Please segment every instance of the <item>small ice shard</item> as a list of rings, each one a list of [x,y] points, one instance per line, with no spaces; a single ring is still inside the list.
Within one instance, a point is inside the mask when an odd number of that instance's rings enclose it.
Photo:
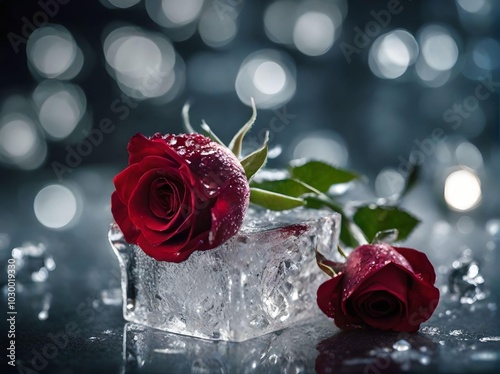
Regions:
[[[52,300],[52,294],[50,293],[46,293],[43,298],[41,311],[38,314],[38,319],[41,321],[45,320],[48,318]]]
[[[32,283],[30,282],[41,283],[46,282],[49,276],[49,272],[54,270],[56,266],[54,259],[47,254],[46,247],[43,243],[34,244],[28,242],[19,247],[14,248],[12,251],[12,256],[16,262],[16,279],[21,283]]]
[[[492,336],[490,337],[483,337],[479,339],[481,343],[482,342],[500,342],[500,336]]]
[[[452,268],[449,275],[448,282],[448,287],[452,300],[457,300],[463,304],[472,304],[479,300],[485,299],[488,294],[484,286],[484,279],[480,272],[480,266],[477,260],[471,257],[470,251],[466,251],[463,256],[452,262]]]
[[[410,349],[411,348],[411,344],[407,341],[403,339],[401,339],[394,343],[392,347],[397,351],[406,351]]]

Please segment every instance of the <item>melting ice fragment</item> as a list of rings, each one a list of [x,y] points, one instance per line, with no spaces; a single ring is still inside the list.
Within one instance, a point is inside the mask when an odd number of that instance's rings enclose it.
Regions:
[[[12,256],[16,262],[16,279],[21,283],[29,283],[34,282],[38,283],[45,282],[48,278],[49,272],[54,270],[56,266],[54,259],[49,255],[47,254],[46,247],[43,243],[34,244],[29,242],[20,247],[17,247],[12,250]]]
[[[487,295],[484,285],[484,279],[481,274],[479,262],[472,257],[469,251],[464,252],[463,256],[452,262],[452,268],[449,275],[448,284],[450,294],[453,300],[457,300],[464,304],[472,304],[479,300],[485,299]]]

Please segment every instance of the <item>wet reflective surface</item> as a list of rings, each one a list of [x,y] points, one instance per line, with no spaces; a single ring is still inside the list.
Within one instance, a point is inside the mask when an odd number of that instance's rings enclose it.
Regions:
[[[0,140],[0,278],[2,319],[7,318],[7,307],[14,305],[15,323],[0,324],[0,348],[9,353],[14,340],[16,368],[6,367],[14,372],[65,373],[129,373],[140,372],[209,373],[274,372],[278,373],[387,372],[496,372],[500,364],[500,273],[500,115],[499,106],[500,38],[498,33],[500,3],[494,0],[372,1],[370,5],[342,0],[329,1],[157,0],[103,0],[91,3],[61,0],[36,2],[0,1]],[[255,127],[245,140],[244,152],[254,151],[262,142],[266,130],[270,131],[270,168],[284,168],[291,158],[313,158],[356,170],[367,176],[362,185],[339,185],[329,192],[336,196],[347,193],[345,200],[391,202],[400,191],[411,161],[422,166],[419,183],[403,202],[403,206],[423,221],[405,245],[426,252],[436,269],[441,297],[436,313],[413,335],[367,331],[339,331],[325,318],[241,343],[214,343],[125,324],[122,315],[119,265],[107,242],[113,177],[127,164],[126,144],[134,133],[181,132],[181,107],[191,99],[191,122],[197,126],[203,117],[224,142],[248,119],[250,96],[254,96],[259,112]],[[13,260],[17,266],[15,304],[10,304],[8,266]],[[6,338],[14,325],[16,338]]]

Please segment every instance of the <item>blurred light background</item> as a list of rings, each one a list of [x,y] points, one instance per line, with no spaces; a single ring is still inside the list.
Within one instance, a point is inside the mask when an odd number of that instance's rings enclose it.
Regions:
[[[405,204],[428,223],[420,232],[421,239],[429,231],[448,232],[434,222],[442,220],[463,235],[479,228],[484,231],[500,218],[500,129],[499,106],[500,58],[500,3],[492,0],[349,2],[345,0],[285,0],[263,1],[227,0],[101,0],[94,2],[50,2],[0,2],[2,40],[0,47],[0,246],[20,245],[28,227],[35,237],[56,238],[68,231],[80,239],[93,230],[104,237],[110,217],[109,204],[113,176],[127,164],[126,142],[134,133],[181,132],[181,108],[187,100],[191,101],[191,121],[198,125],[204,118],[224,142],[250,117],[249,99],[253,96],[259,109],[257,122],[245,145],[248,152],[260,144],[267,129],[271,138],[270,167],[283,168],[291,159],[310,158],[357,170],[369,177],[367,198],[394,198],[401,190],[410,162],[422,165],[421,182]]]

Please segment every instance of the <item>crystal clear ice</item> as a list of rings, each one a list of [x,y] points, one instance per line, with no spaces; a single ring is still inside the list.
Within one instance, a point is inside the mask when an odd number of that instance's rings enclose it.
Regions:
[[[330,211],[299,209],[283,212],[274,212],[250,208],[241,231],[222,245],[209,251],[196,252],[186,261],[180,264],[157,261],[149,257],[137,246],[127,244],[117,226],[111,225],[109,239],[119,260],[122,274],[122,294],[124,301],[123,312],[126,320],[163,330],[212,340],[242,341],[291,326],[320,313],[316,303],[316,293],[318,286],[329,278],[317,267],[314,248],[330,259],[336,260],[340,218],[338,214]]]

